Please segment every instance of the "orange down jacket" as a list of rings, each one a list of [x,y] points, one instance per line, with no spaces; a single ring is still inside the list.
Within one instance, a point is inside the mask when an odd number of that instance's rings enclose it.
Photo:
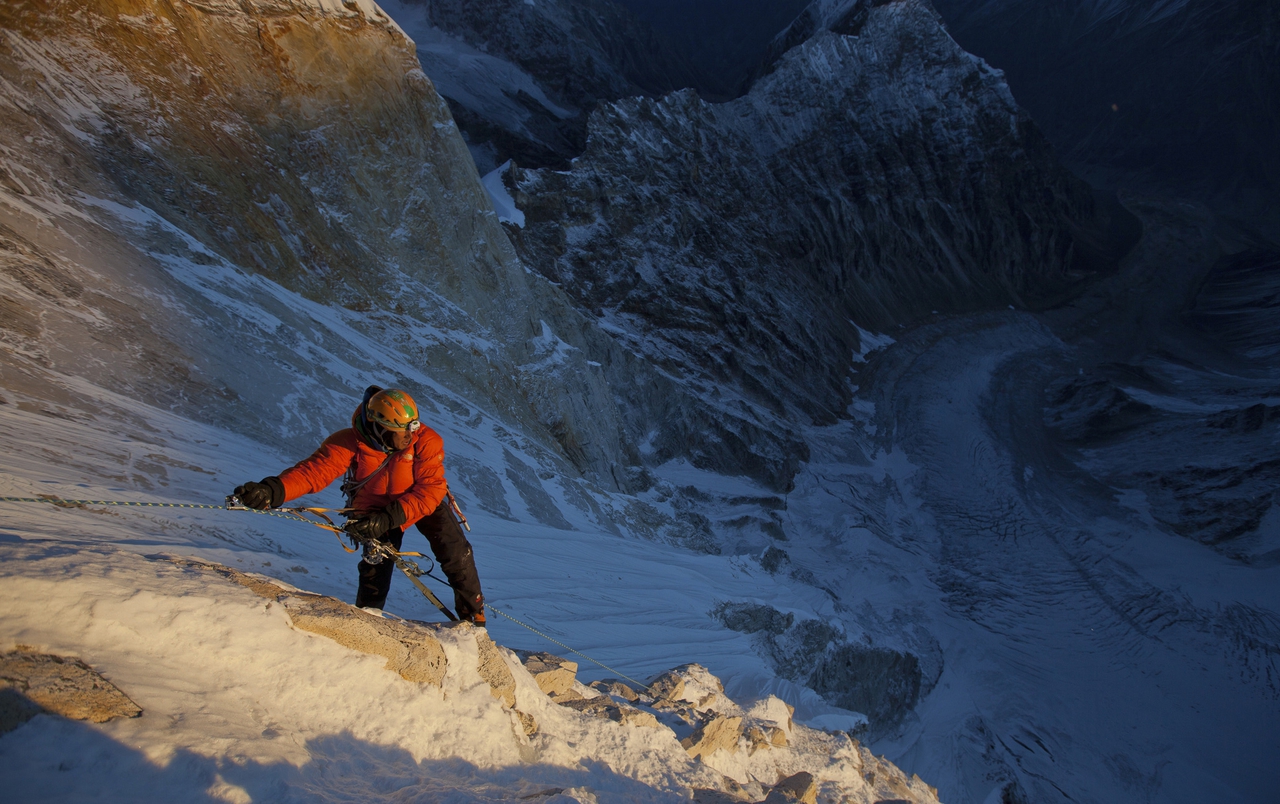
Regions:
[[[312,455],[278,475],[284,486],[286,501],[324,489],[354,465],[356,482],[374,475],[358,491],[352,503],[353,508],[363,511],[384,508],[394,502],[399,502],[405,515],[405,528],[435,511],[445,497],[447,490],[443,464],[444,460],[443,440],[434,430],[424,425],[418,429],[411,444],[403,450],[388,454],[367,444],[354,429],[348,428],[330,435]]]

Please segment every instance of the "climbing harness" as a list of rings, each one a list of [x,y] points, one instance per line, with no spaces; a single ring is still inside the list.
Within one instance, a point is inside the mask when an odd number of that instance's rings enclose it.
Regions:
[[[448,608],[441,601],[419,578],[425,576],[441,581],[431,574],[431,569],[423,570],[413,561],[406,560],[406,557],[422,558],[430,562],[430,558],[418,552],[401,552],[394,549],[388,544],[374,540],[366,540],[362,542],[366,549],[366,553],[380,560],[390,559],[409,579],[420,592],[451,621],[458,622],[458,617]],[[452,586],[445,581],[446,586]]]
[[[356,481],[357,462],[353,459],[345,475],[339,490],[343,495],[349,509],[352,505],[356,494],[367,484],[386,469],[390,465],[393,454],[387,454],[382,463],[372,472],[361,480]]]

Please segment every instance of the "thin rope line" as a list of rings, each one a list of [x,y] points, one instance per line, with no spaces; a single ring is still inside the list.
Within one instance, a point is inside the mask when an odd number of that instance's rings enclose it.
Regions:
[[[45,497],[7,497],[0,497],[0,502],[24,502],[45,503],[60,507],[72,507],[80,505],[92,505],[138,507],[149,507],[232,511],[242,511],[305,522],[318,525],[318,523],[294,513],[288,513],[270,510],[260,510],[248,508],[228,508],[223,505],[183,503],[167,503],[132,501],[62,499],[53,496]]]
[[[6,497],[0,497],[0,502],[30,502],[51,504],[57,506],[94,505],[214,510],[230,510],[243,511],[306,522],[310,524],[319,524],[296,514],[246,508],[231,509],[224,506],[208,504],[143,502],[135,501],[89,500],[64,499],[51,496],[47,497]],[[649,686],[558,640],[508,614],[486,602],[484,606],[548,641],[603,668],[621,678],[636,684],[642,691],[649,692]],[[428,570],[423,574],[452,588],[451,584],[436,577]]]
[[[641,690],[648,693],[650,686],[614,669],[584,653],[573,648],[506,613],[486,602],[484,606],[549,641],[605,669],[619,677],[627,680],[638,686]]]

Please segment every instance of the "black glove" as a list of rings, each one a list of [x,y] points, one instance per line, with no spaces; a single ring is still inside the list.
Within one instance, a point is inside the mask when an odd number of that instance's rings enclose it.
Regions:
[[[380,540],[382,536],[393,528],[403,525],[406,520],[403,510],[397,501],[386,508],[363,513],[347,521],[342,529],[356,541],[362,542],[372,540]]]
[[[248,482],[235,488],[233,493],[246,507],[258,510],[278,507],[283,504],[285,496],[284,486],[281,480],[275,476],[265,477],[261,482]]]

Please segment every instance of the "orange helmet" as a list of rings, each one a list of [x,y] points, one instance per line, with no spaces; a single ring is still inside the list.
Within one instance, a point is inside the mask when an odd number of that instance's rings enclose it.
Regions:
[[[397,389],[380,390],[372,396],[365,405],[365,418],[371,424],[390,430],[407,430],[414,433],[421,425],[417,407],[413,399],[404,391]]]

